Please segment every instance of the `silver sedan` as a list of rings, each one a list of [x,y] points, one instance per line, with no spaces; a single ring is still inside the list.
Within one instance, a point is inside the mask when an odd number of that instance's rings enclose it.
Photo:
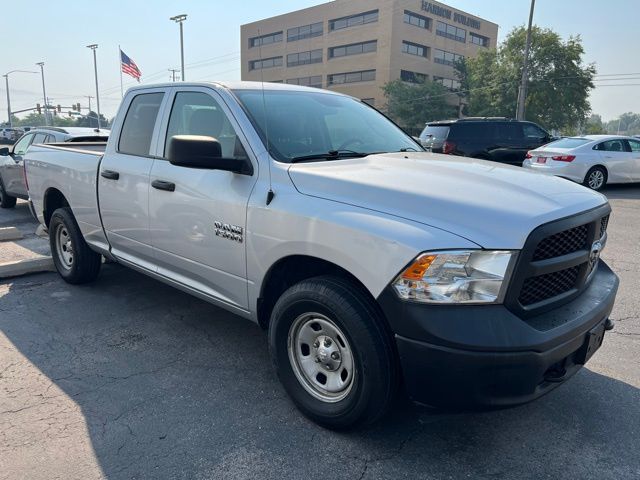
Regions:
[[[605,184],[640,182],[640,139],[631,137],[611,135],[587,135],[585,136],[563,138],[528,152],[522,167],[566,178],[584,185],[594,190],[600,190]]]

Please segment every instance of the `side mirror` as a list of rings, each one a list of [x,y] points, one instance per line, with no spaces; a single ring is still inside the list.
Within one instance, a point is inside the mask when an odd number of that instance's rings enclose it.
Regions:
[[[207,136],[187,135],[176,135],[171,138],[168,149],[167,156],[171,164],[191,168],[223,170],[242,174],[253,175],[253,169],[251,164],[248,159],[226,158],[222,157],[221,145],[215,138]]]
[[[0,156],[8,156],[10,153],[10,151],[8,147],[3,147],[1,148],[0,149]]]

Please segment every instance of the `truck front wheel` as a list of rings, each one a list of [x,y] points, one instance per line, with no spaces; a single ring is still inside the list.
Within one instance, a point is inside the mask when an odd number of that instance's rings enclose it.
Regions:
[[[393,340],[373,300],[355,284],[335,276],[321,276],[303,281],[289,288],[278,300],[273,310],[269,327],[270,350],[279,378],[293,401],[305,415],[320,425],[334,429],[344,429],[374,422],[388,410],[397,389],[398,370]]]
[[[59,274],[69,284],[79,284],[91,282],[96,278],[100,270],[102,259],[101,255],[91,250],[85,241],[70,208],[65,207],[55,210],[49,224],[49,235],[51,251],[54,263]]]

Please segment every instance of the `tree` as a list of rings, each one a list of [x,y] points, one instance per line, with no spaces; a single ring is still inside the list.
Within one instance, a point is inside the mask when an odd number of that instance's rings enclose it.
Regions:
[[[607,133],[614,134],[636,135],[640,133],[640,114],[629,112],[622,114],[617,118],[607,122],[606,127]]]
[[[589,135],[594,134],[603,134],[607,133],[604,124],[603,124],[601,116],[597,114],[592,114],[587,120],[586,124],[584,128],[584,133]]]
[[[13,122],[13,126],[32,126],[30,127],[45,126],[45,119],[43,114],[38,114],[34,112],[22,118],[18,118],[14,117]],[[61,127],[74,126],[76,125],[75,119],[58,115],[52,115],[51,118],[52,118],[53,126]]]
[[[77,121],[76,126],[81,127],[90,127],[97,128],[98,124],[97,125],[97,120],[98,116],[96,112],[91,111],[85,116],[79,117]],[[104,128],[108,127],[109,121],[100,113],[100,126]]]
[[[559,35],[551,30],[533,27],[529,66],[529,80],[526,104],[526,118],[541,124],[549,129],[561,130],[575,127],[585,122],[591,112],[588,97],[596,71],[594,65],[584,65],[582,61],[584,50],[579,35],[563,41]],[[518,27],[511,31],[497,50],[483,50],[475,57],[466,59],[455,67],[458,78],[467,87],[469,116],[500,116],[513,117],[516,109],[519,82],[521,77],[526,39],[526,28]]]
[[[415,131],[422,128],[425,122],[455,117],[455,107],[448,103],[447,98],[455,97],[455,94],[451,93],[440,83],[429,81],[418,83],[411,83],[400,80],[395,80],[384,85],[383,89],[387,102],[387,114],[401,126],[409,131]]]

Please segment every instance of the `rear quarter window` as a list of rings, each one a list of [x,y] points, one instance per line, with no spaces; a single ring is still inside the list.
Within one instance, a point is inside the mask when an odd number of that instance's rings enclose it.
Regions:
[[[134,97],[125,116],[119,140],[118,147],[119,153],[141,156],[149,156],[152,137],[159,110],[164,96],[164,92],[153,92],[155,93],[140,94]]]

